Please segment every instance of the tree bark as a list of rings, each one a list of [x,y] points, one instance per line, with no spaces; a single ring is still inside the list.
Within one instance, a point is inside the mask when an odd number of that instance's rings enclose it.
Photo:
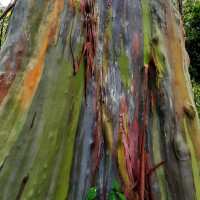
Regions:
[[[188,71],[189,59],[185,50],[183,25],[178,9],[178,2],[166,0],[112,0],[81,0],[18,0],[14,8],[9,26],[7,40],[0,53],[0,186],[0,200],[26,199],[79,200],[84,199],[89,188],[96,186],[98,190],[97,199],[109,199],[113,179],[118,181],[123,192],[127,199],[169,199],[186,200],[200,199],[200,138],[199,123],[192,92]]]

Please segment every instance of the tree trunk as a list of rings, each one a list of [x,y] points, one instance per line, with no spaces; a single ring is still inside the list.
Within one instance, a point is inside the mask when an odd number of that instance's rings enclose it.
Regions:
[[[81,0],[18,0],[15,6],[8,30],[7,40],[0,53],[0,199],[5,200],[33,199],[42,200],[46,199],[59,200],[84,200],[88,189],[97,186],[97,199],[108,199],[112,188],[112,178],[118,181],[123,194],[129,199],[168,199],[187,200],[200,199],[200,135],[198,118],[194,102],[188,69],[189,61],[184,45],[184,31],[176,0],[122,0]]]

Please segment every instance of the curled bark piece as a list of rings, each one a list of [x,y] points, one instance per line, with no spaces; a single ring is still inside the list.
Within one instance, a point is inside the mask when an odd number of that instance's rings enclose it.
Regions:
[[[188,145],[187,145],[182,137],[178,134],[176,136],[175,134],[174,141],[174,147],[175,153],[179,161],[187,161],[189,159],[190,155],[189,149]]]
[[[184,111],[187,116],[191,119],[193,119],[195,117],[196,113],[193,105],[188,102],[185,102],[183,106]]]

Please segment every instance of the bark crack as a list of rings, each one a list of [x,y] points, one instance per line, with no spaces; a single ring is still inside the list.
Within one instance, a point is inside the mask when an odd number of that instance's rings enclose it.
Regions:
[[[1,171],[2,170],[8,156],[6,156],[3,162],[0,167],[0,173]]]
[[[34,124],[37,112],[38,111],[36,111],[32,119],[31,125],[30,126],[30,130],[31,130]]]
[[[23,179],[18,193],[16,199],[16,200],[20,200],[23,192],[26,184],[27,184],[29,178],[29,174],[27,174]]]

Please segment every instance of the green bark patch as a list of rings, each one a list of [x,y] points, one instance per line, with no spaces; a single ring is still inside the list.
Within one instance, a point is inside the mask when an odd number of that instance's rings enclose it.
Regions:
[[[48,186],[51,179],[52,170],[54,169],[55,165],[54,159],[56,158],[57,154],[61,154],[62,160],[59,166],[57,166],[59,173],[58,177],[52,181],[56,182],[54,190],[55,199],[63,199],[66,197],[68,189],[68,184],[70,176],[70,169],[73,155],[73,151],[75,135],[80,112],[84,86],[84,68],[82,64],[76,76],[72,75],[72,67],[71,64],[67,63],[67,73],[66,70],[66,65],[64,64],[62,65],[62,69],[59,75],[60,78],[55,85],[55,89],[52,93],[52,97],[49,103],[49,112],[46,113],[46,119],[44,132],[44,136],[41,143],[39,152],[41,152],[35,162],[31,173],[29,179],[30,181],[27,185],[27,187],[22,199],[33,198],[40,198],[45,194],[40,194],[39,191],[46,191]],[[49,167],[45,169],[44,164],[41,160],[46,160],[48,158],[46,165]],[[68,78],[62,74],[71,74]],[[34,185],[31,184],[35,182],[34,180],[40,180]],[[43,179],[40,179],[41,174],[43,174]],[[43,150],[46,145],[47,151]],[[38,190],[38,193],[33,192]],[[68,98],[70,94],[71,98]],[[58,146],[59,142],[61,144]],[[59,151],[57,152],[57,148]]]
[[[152,30],[152,39],[151,41],[152,51],[151,53],[157,69],[158,74],[157,85],[159,87],[161,79],[162,79],[164,71],[165,71],[166,63],[166,55],[164,47],[164,43],[163,34],[160,29],[158,25],[154,22]]]
[[[107,19],[106,17],[105,33],[105,42],[104,42],[107,47],[105,47],[110,49],[108,49],[109,51],[109,52],[111,55],[112,60],[114,61],[114,51],[113,36],[113,16],[112,11],[113,10],[109,9]]]
[[[105,35],[105,37],[109,37],[109,39],[112,39],[113,33],[112,18],[113,18],[112,15],[112,11],[113,10],[109,9],[107,18],[106,19]]]
[[[125,48],[124,48],[122,40],[121,41],[121,53],[118,57],[117,59],[120,72],[123,86],[124,90],[126,90],[130,88],[131,84],[131,74],[129,68],[129,60],[127,56],[126,55]]]
[[[151,34],[150,21],[150,16],[149,18],[150,13],[149,2],[148,0],[142,0],[142,5],[143,21],[143,27],[144,43],[144,64],[148,64],[150,60],[150,38]]]
[[[196,191],[196,195],[197,199],[200,199],[200,189],[199,191],[200,185],[200,180],[199,173],[200,173],[199,171],[197,159],[196,157],[194,148],[187,128],[186,120],[184,118],[184,125],[186,137],[187,143],[189,147],[191,156],[192,163],[192,167],[194,179],[194,182]]]
[[[158,114],[154,112],[153,121],[153,127],[152,131],[153,131],[152,135],[153,143],[153,147],[154,163],[156,163],[160,162],[161,159],[162,161],[162,156],[160,151],[157,150],[160,149],[161,143],[158,130],[157,115]],[[166,200],[167,199],[166,186],[167,188],[165,177],[164,171],[164,167],[163,166],[159,166],[161,167],[157,168],[155,172],[157,176],[159,188],[160,193],[161,197],[162,200]]]

